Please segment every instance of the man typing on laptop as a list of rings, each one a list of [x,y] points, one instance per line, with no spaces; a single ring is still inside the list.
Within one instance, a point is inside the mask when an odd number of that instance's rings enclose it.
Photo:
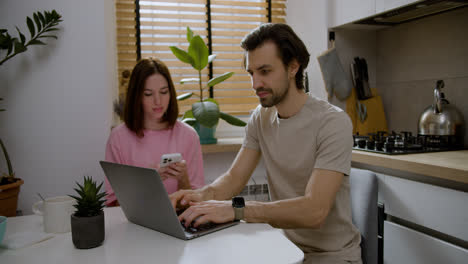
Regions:
[[[282,24],[264,24],[247,35],[240,45],[245,51],[245,67],[251,77],[253,88],[259,98],[261,104],[253,113],[246,128],[246,135],[241,149],[229,170],[211,184],[196,190],[181,190],[170,195],[171,202],[174,207],[191,206],[178,217],[188,225],[192,224],[196,226],[208,222],[222,223],[234,220],[244,220],[248,222],[263,222],[285,230],[286,236],[305,252],[305,263],[361,263],[360,250],[360,233],[352,223],[349,190],[349,178],[352,144],[352,125],[346,114],[340,109],[303,91],[303,71],[308,66],[309,54],[304,44],[288,25]],[[241,192],[262,156],[265,164],[272,202],[249,201],[244,204],[241,198],[235,198],[231,201],[226,201]]]

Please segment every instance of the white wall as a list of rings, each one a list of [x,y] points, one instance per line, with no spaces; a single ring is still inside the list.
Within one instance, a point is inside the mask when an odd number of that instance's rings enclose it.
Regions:
[[[16,35],[14,25],[18,26],[26,36],[30,36],[26,24],[26,16],[32,17],[32,12],[56,9],[63,17],[63,21],[60,25],[61,30],[57,32],[58,40],[47,39],[47,46],[33,46],[25,53],[18,55],[0,67],[0,95],[6,99],[0,104],[8,110],[0,114],[0,135],[8,148],[17,177],[24,179],[25,183],[21,188],[19,199],[19,208],[26,214],[31,213],[31,204],[38,199],[36,192],[46,196],[72,194],[75,181],[81,181],[84,174],[93,175],[99,181],[103,179],[103,174],[97,161],[104,157],[104,150],[112,118],[111,99],[115,83],[114,78],[115,53],[110,41],[114,38],[112,27],[114,11],[113,1],[77,0],[1,0],[0,5],[0,26],[9,28],[10,34]],[[0,172],[5,171],[3,155],[0,159]]]
[[[286,21],[294,30],[303,41],[308,49],[310,55],[310,61],[307,70],[309,77],[309,88],[313,95],[326,100],[327,96],[317,58],[318,55],[327,50],[328,46],[328,24],[327,11],[328,5],[327,0],[316,0],[312,1],[298,0],[291,0],[286,2],[287,6],[286,12],[287,14]]]

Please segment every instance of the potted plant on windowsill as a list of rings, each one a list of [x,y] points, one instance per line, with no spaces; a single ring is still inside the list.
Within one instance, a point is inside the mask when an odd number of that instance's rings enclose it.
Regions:
[[[170,47],[173,54],[181,61],[191,65],[194,69],[198,71],[198,78],[192,78],[182,79],[180,83],[195,82],[199,83],[199,94],[189,93],[182,94],[177,97],[178,100],[184,100],[194,96],[199,96],[200,100],[192,104],[192,108],[184,113],[183,118],[183,122],[190,124],[197,130],[202,144],[212,144],[217,142],[217,139],[213,136],[220,117],[228,123],[235,126],[246,126],[245,122],[229,114],[220,111],[218,102],[212,98],[206,98],[202,95],[204,91],[230,78],[235,73],[231,72],[227,72],[208,81],[206,85],[208,87],[203,87],[201,76],[201,71],[210,63],[215,59],[216,55],[209,55],[209,50],[202,38],[198,35],[194,35],[193,31],[187,26],[187,40],[189,43],[188,51],[183,50],[175,46]]]
[[[105,238],[104,207],[106,192],[100,192],[103,182],[98,187],[96,182],[89,176],[85,176],[83,185],[80,185],[77,181],[78,188],[73,188],[78,194],[78,196],[72,195],[68,195],[73,198],[78,202],[74,205],[76,209],[75,213],[71,215],[71,223],[72,241],[76,248],[81,249],[87,249],[96,247],[101,245]]]
[[[33,20],[28,16],[26,20],[28,28],[30,32],[30,40],[27,42],[25,36],[17,26],[16,29],[19,37],[13,37],[9,34],[7,29],[0,29],[0,66],[15,56],[26,51],[30,45],[46,45],[41,39],[48,38],[57,38],[56,36],[51,34],[51,32],[58,30],[57,26],[61,21],[61,15],[54,10],[51,11],[37,12],[33,13]],[[23,180],[15,177],[15,173],[12,166],[11,161],[4,143],[0,138],[0,146],[8,168],[8,172],[0,175],[0,215],[11,216],[16,216],[17,203],[20,187],[24,182]],[[0,109],[0,112],[5,111],[5,109]],[[4,99],[1,97],[0,101]]]

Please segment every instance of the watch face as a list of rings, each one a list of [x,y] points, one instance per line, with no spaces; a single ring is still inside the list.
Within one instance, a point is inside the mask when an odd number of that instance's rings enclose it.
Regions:
[[[232,199],[232,203],[233,207],[242,208],[240,207],[245,207],[245,205],[244,198],[242,197],[235,197]]]

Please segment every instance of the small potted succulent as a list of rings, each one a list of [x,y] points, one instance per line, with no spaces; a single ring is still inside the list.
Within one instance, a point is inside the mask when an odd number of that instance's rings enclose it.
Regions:
[[[187,26],[187,40],[189,43],[188,51],[183,50],[175,46],[170,46],[171,51],[180,61],[191,65],[198,73],[199,78],[189,78],[181,80],[180,83],[195,82],[199,84],[199,94],[187,93],[178,96],[177,100],[184,100],[196,95],[200,100],[192,104],[192,108],[184,113],[183,122],[192,125],[197,131],[200,137],[201,144],[213,144],[218,141],[214,137],[214,133],[220,117],[228,123],[235,126],[244,126],[247,124],[238,118],[220,111],[218,102],[212,98],[207,98],[203,96],[203,91],[226,80],[232,76],[235,72],[227,72],[219,76],[213,78],[208,81],[206,85],[208,87],[203,87],[201,76],[201,71],[210,63],[215,59],[216,55],[209,55],[209,49],[203,40],[199,35],[195,35],[191,29]]]
[[[103,210],[104,206],[106,193],[104,191],[100,192],[103,182],[98,187],[96,181],[93,181],[90,176],[85,176],[83,186],[77,182],[78,188],[73,188],[78,194],[78,196],[72,195],[68,195],[76,200],[76,204],[74,206],[76,209],[75,213],[71,215],[71,224],[72,240],[76,248],[81,249],[87,249],[99,246],[103,243],[105,235],[104,212]]]

